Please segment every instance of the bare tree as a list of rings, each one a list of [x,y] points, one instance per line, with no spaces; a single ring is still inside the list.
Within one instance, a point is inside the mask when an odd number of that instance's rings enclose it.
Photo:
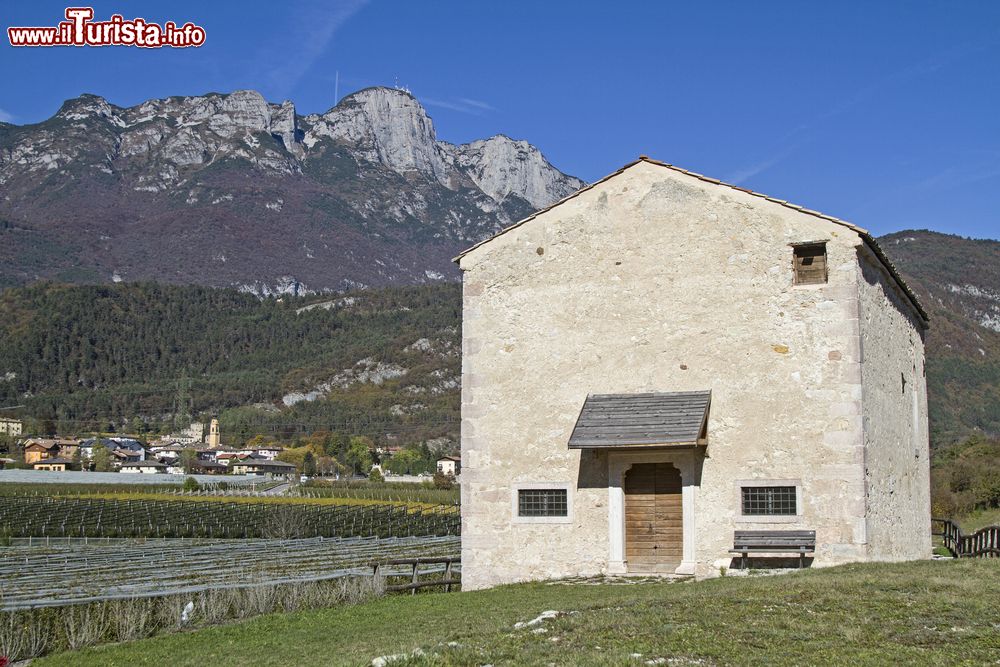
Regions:
[[[302,511],[290,505],[282,504],[270,507],[261,527],[263,537],[277,539],[292,539],[301,537],[306,533],[307,523]]]

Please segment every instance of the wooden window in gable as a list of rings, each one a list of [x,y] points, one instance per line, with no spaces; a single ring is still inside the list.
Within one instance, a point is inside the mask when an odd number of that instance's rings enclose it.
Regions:
[[[827,282],[827,256],[825,243],[812,243],[808,244],[796,245],[793,248],[794,258],[794,281],[796,285],[822,284]]]

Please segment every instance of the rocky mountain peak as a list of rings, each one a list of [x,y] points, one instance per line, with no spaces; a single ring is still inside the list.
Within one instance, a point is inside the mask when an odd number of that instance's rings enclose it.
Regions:
[[[83,120],[95,117],[110,119],[117,119],[118,108],[113,106],[102,97],[93,94],[85,93],[76,98],[65,101],[55,116],[67,120]]]
[[[568,195],[583,186],[583,181],[566,177],[553,168],[538,149],[526,141],[512,139],[504,135],[496,136],[455,147],[455,163],[468,173],[478,186],[495,200],[500,201],[512,194],[523,198],[536,209],[544,207]]]
[[[299,117],[292,102],[271,103],[255,90],[153,99],[124,109],[91,94],[67,101],[53,119],[32,125],[5,125],[0,137],[0,249],[0,286],[53,277],[72,281],[149,280],[237,286],[260,294],[344,289],[398,282],[429,282],[457,277],[451,258],[461,249],[579,189],[581,181],[557,171],[531,144],[502,136],[458,146],[438,140],[431,118],[412,93],[392,88],[370,88],[350,94],[325,113]]]
[[[361,90],[344,98],[333,108],[321,116],[310,117],[313,122],[311,130],[306,133],[304,141],[309,148],[322,137],[328,137],[348,145],[373,162],[379,162],[393,170],[402,173],[414,171],[428,175],[443,183],[448,183],[449,176],[445,158],[437,142],[433,123],[423,107],[409,92],[393,88],[375,87]]]

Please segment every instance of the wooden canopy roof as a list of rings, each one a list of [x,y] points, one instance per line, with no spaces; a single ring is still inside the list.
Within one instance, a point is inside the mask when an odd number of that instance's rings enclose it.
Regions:
[[[702,391],[622,394],[594,394],[587,397],[569,440],[569,449],[589,449],[635,447],[693,446],[706,444],[707,417],[711,401],[711,390]]]

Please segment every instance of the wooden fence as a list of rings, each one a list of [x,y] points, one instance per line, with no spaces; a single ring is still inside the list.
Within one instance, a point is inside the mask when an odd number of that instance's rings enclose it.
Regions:
[[[991,526],[983,528],[969,535],[963,534],[959,526],[949,519],[932,519],[932,535],[942,537],[943,546],[956,558],[979,558],[1000,557],[1000,526]]]
[[[388,592],[397,592],[410,591],[413,595],[421,588],[436,586],[444,586],[446,592],[450,592],[453,585],[458,585],[462,582],[460,578],[454,578],[453,571],[453,565],[460,562],[460,557],[421,557],[417,558],[404,558],[372,563],[372,575],[378,577],[380,573],[384,576],[401,576],[397,573],[382,573],[383,568],[405,565],[411,565],[410,583],[402,584],[387,585],[385,589]],[[419,565],[444,565],[442,579],[419,581]],[[435,572],[440,571],[440,568],[435,568]]]

